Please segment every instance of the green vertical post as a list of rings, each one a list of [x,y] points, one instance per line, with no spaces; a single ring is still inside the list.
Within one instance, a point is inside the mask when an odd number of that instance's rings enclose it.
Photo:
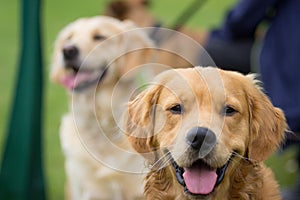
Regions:
[[[41,41],[40,14],[41,0],[22,0],[21,29],[21,47],[19,65],[14,98],[7,134],[6,141],[3,152],[0,176],[0,200],[40,200],[45,199],[45,188],[42,164],[42,117],[43,83],[43,67]]]

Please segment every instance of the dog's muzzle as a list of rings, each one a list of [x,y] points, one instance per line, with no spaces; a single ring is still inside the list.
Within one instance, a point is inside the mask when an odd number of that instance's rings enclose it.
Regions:
[[[190,150],[195,153],[196,157],[192,164],[186,167],[180,167],[176,162],[168,150],[164,152],[171,156],[169,159],[175,171],[178,182],[183,186],[186,193],[190,195],[208,195],[212,193],[217,186],[221,183],[224,178],[225,173],[228,166],[230,162],[230,158],[221,168],[214,168],[208,165],[203,159],[210,153],[217,143],[217,139],[215,133],[209,129],[205,127],[195,127],[190,129],[186,135],[186,142],[189,146]]]
[[[192,167],[187,168],[183,168],[178,165],[168,150],[164,152],[169,155],[169,160],[175,171],[176,176],[177,180],[184,188],[185,193],[192,195],[198,195],[203,196],[211,194],[217,186],[221,183],[224,178],[226,170],[230,162],[232,155],[228,160],[225,165],[220,168],[214,169],[206,164],[200,159],[193,163]],[[210,177],[214,177],[211,180]]]
[[[209,154],[214,147],[217,142],[217,139],[215,133],[209,129],[205,127],[195,127],[191,129],[190,129],[187,134],[186,137],[186,143],[193,149],[198,152],[198,158],[203,158],[208,154]]]

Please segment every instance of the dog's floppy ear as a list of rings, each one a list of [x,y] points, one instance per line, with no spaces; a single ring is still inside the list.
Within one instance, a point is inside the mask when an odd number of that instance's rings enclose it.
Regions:
[[[252,87],[246,89],[247,91],[250,114],[250,138],[248,148],[248,157],[259,162],[264,160],[268,158],[280,144],[284,137],[284,133],[287,128],[287,126],[284,114],[282,110],[278,108],[274,107],[268,98],[261,90],[253,76],[248,76],[248,78],[252,79]]]
[[[155,150],[157,149],[158,145],[153,132],[154,126],[153,122],[153,118],[155,114],[155,109],[159,95],[161,86],[157,85],[149,88],[144,91],[137,96],[133,101],[129,102],[128,107],[127,113],[125,113],[124,120],[124,129],[126,133],[128,139],[134,149],[152,163],[155,159]]]

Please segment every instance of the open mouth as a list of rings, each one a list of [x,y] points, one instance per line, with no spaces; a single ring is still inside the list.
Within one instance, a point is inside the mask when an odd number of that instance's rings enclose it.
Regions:
[[[78,92],[98,83],[105,77],[107,69],[106,65],[102,65],[99,69],[95,70],[81,69],[80,70],[78,66],[74,66],[68,67],[70,69],[68,74],[61,79],[61,84],[65,86],[68,90],[72,90]]]
[[[188,194],[193,195],[207,195],[211,194],[214,190],[222,181],[224,177],[227,168],[230,162],[231,158],[220,168],[213,168],[205,163],[200,159],[195,162],[189,167],[183,168],[179,166],[178,165],[172,157],[171,156],[171,161],[172,165],[176,172],[176,176],[179,183],[184,187],[184,191]]]

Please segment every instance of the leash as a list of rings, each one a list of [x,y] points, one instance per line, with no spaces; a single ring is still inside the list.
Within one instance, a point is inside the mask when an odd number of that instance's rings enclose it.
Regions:
[[[173,37],[179,29],[183,27],[183,26],[196,12],[198,10],[202,7],[207,0],[194,0],[191,5],[184,10],[181,15],[177,18],[173,24],[170,29],[175,30],[173,31],[162,31],[159,29],[160,25],[155,28],[150,35],[153,40],[155,41],[158,46],[160,46],[161,43],[166,41]]]
[[[196,12],[198,10],[202,7],[207,0],[194,0],[190,6],[182,12],[182,13],[175,21],[171,27],[171,29],[175,30],[179,30]]]

